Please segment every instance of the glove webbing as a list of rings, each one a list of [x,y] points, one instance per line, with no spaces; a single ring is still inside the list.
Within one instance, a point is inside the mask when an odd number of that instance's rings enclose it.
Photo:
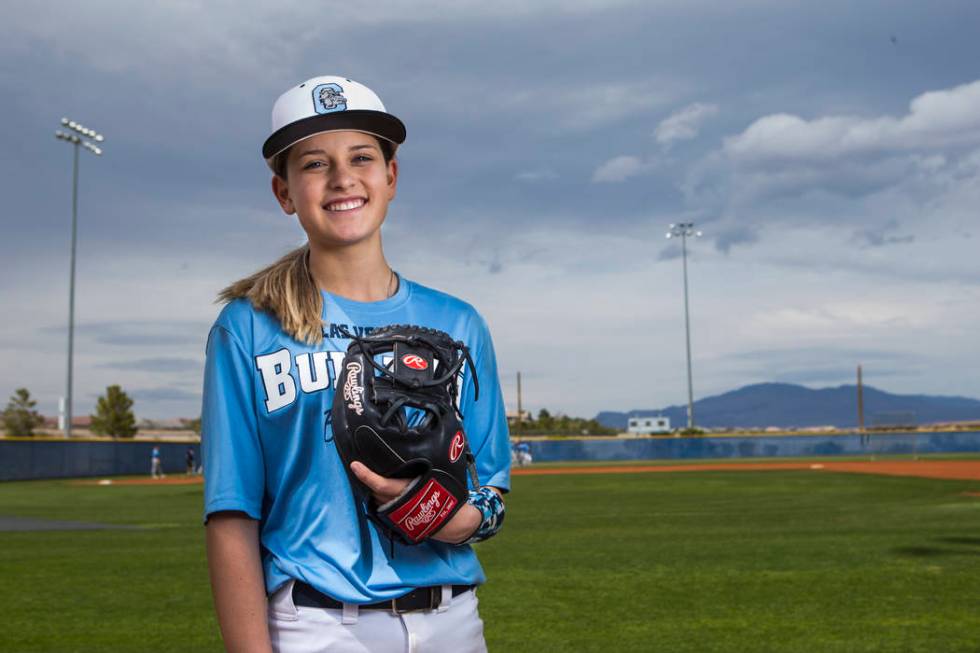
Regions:
[[[391,370],[375,361],[373,353],[365,343],[375,339],[380,342],[403,342],[413,346],[420,342],[432,350],[440,353],[448,348],[444,345],[440,345],[421,334],[404,335],[400,334],[385,335],[384,328],[366,337],[352,334],[342,325],[338,325],[338,329],[342,335],[354,341],[365,356],[366,361],[381,374],[394,382],[411,389],[434,387],[451,383],[454,397],[457,393],[458,387],[456,377],[464,363],[469,367],[474,385],[474,401],[479,399],[479,385],[477,373],[468,347],[460,341],[450,341],[451,346],[462,352],[462,356],[449,363],[449,369],[441,376],[425,382],[415,379],[409,382],[396,376]],[[462,417],[459,407],[454,403],[455,411]]]

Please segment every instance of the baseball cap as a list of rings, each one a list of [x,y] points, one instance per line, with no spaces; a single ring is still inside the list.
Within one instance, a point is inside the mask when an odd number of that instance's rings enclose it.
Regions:
[[[268,165],[273,169],[273,159],[294,144],[315,134],[331,131],[360,131],[388,140],[396,147],[406,139],[405,125],[396,117],[387,112],[379,97],[370,89],[362,84],[346,78],[334,76],[318,76],[289,89],[278,98],[272,109],[272,133],[263,145],[262,153]]]

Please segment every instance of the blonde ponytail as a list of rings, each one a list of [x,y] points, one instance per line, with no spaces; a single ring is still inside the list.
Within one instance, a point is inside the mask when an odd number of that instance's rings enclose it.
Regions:
[[[316,344],[322,342],[322,297],[310,274],[309,265],[309,245],[307,244],[288,253],[279,260],[251,275],[235,282],[220,292],[218,301],[229,302],[241,298],[247,298],[255,309],[269,311],[277,317],[283,330],[295,340],[309,344]]]

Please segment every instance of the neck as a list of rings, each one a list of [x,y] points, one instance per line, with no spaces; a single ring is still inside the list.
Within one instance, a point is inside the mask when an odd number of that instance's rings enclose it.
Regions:
[[[325,248],[311,241],[310,246],[310,272],[318,287],[332,294],[361,302],[374,302],[386,299],[394,293],[397,286],[397,281],[385,258],[380,243],[359,245],[335,249]]]

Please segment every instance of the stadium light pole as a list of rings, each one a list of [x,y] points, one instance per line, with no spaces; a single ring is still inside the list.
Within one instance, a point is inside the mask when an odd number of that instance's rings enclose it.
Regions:
[[[687,377],[688,391],[688,429],[694,429],[693,390],[691,356],[691,344],[689,322],[688,284],[686,242],[687,237],[700,237],[702,232],[694,229],[694,222],[671,224],[666,235],[668,239],[681,237],[682,249],[684,292],[685,328],[686,340]]]
[[[73,359],[73,345],[75,290],[76,251],[77,233],[77,212],[79,149],[83,147],[97,156],[102,154],[102,149],[96,144],[104,141],[103,135],[68,118],[61,118],[61,125],[71,131],[56,130],[55,137],[73,145],[72,217],[71,236],[68,342],[67,384],[65,403],[65,419],[64,430],[66,439],[71,437],[72,423]]]

